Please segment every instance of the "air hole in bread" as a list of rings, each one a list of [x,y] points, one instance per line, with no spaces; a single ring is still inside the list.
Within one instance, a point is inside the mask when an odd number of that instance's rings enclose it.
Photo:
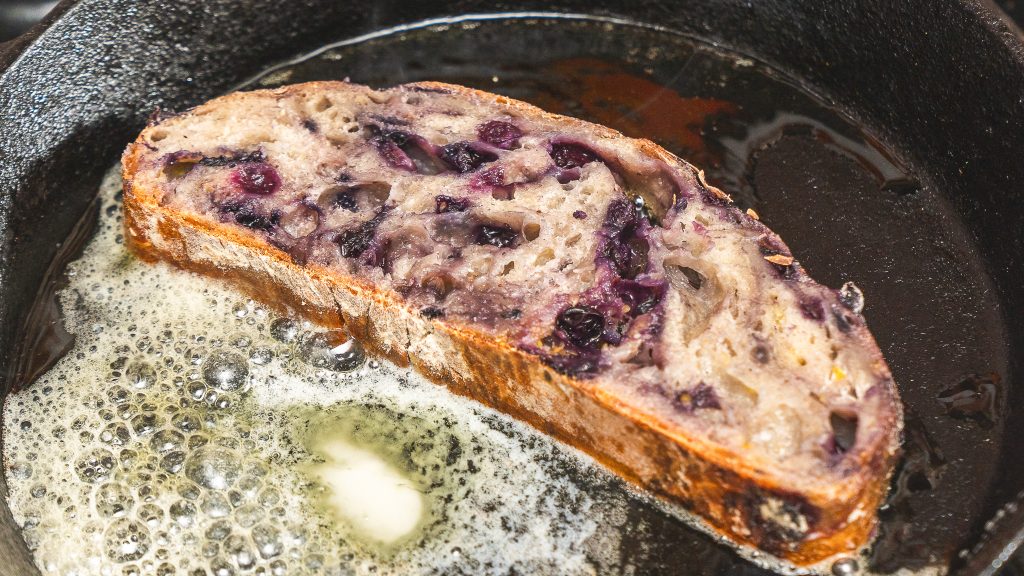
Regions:
[[[509,261],[504,266],[498,276],[505,276],[509,274],[513,270],[515,266],[515,261]]]
[[[524,225],[523,230],[523,235],[527,241],[533,241],[539,236],[540,232],[540,225],[536,223],[531,222]]]
[[[150,141],[156,142],[164,140],[168,135],[168,134],[165,130],[161,130],[157,129],[152,131],[150,135]]]
[[[841,454],[847,452],[855,446],[858,427],[858,417],[855,413],[844,410],[834,410],[830,413],[829,420],[833,432],[834,452]]]
[[[565,245],[567,248],[576,245],[582,238],[581,234],[577,233],[566,240]]]
[[[323,96],[314,103],[314,110],[318,112],[323,112],[332,107],[333,105],[330,99],[325,96]]]
[[[502,201],[512,201],[515,197],[515,192],[513,186],[498,186],[491,193],[492,198]]]
[[[665,270],[671,284],[678,289],[688,287],[698,291],[703,285],[705,280],[703,275],[693,268],[686,266],[674,265],[666,263]]]
[[[319,225],[319,215],[317,211],[309,206],[299,205],[282,216],[279,223],[280,227],[290,236],[294,238],[301,238],[307,236],[316,230]]]
[[[322,192],[317,198],[316,205],[323,210],[328,211],[343,209],[351,212],[370,211],[375,212],[385,205],[390,196],[391,190],[390,184],[383,182],[367,182],[355,184],[347,184],[331,187]]]
[[[443,300],[456,288],[456,281],[449,273],[442,271],[432,271],[424,275],[420,282],[420,286],[433,294],[438,301]]]
[[[546,248],[535,257],[534,264],[539,267],[543,266],[555,258],[555,255],[552,249]]]
[[[422,102],[422,98],[417,95],[410,95],[405,98],[405,103],[409,105],[416,106],[420,105]]]

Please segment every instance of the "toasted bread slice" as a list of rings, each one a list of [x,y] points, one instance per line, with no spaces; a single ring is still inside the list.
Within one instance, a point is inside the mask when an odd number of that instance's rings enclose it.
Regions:
[[[630,139],[610,129],[546,112],[516,100],[452,85],[422,82],[380,91],[344,82],[318,82],[224,96],[180,115],[155,119],[123,156],[126,241],[141,257],[228,279],[270,304],[298,311],[326,324],[342,324],[370,350],[528,423],[590,454],[616,473],[693,513],[703,528],[801,567],[821,568],[837,557],[856,553],[870,541],[897,451],[903,413],[890,372],[860,314],[860,292],[850,285],[837,292],[811,281],[777,234],[733,205],[727,195],[704,182],[701,172],[649,141]]]

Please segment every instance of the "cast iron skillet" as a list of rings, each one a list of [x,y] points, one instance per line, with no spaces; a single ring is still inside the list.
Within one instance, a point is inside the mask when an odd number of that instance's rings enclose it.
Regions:
[[[947,562],[955,572],[976,574],[996,572],[1024,539],[1024,512],[1016,512],[1024,484],[1024,455],[1016,443],[1024,431],[1024,381],[1024,161],[1024,45],[1019,31],[985,0],[859,0],[839,3],[804,0],[576,1],[501,3],[483,2],[303,2],[194,0],[164,3],[129,0],[65,0],[43,23],[0,53],[0,367],[5,395],[15,382],[16,350],[25,330],[27,316],[58,247],[86,211],[100,176],[156,107],[181,109],[223,92],[270,65],[331,42],[398,25],[459,14],[537,11],[594,15],[654,26],[707,40],[765,62],[814,91],[880,140],[915,177],[911,184],[876,191],[893,197],[814,200],[794,181],[776,195],[773,224],[800,254],[802,245],[784,227],[813,232],[801,257],[819,279],[836,286],[829,270],[846,266],[872,283],[867,316],[901,386],[909,411],[907,462],[896,481],[913,496],[891,504],[887,512],[910,519],[891,539],[906,546],[913,530],[953,531]],[[661,572],[758,573],[699,536],[680,536],[661,545]],[[928,223],[865,237],[865,228],[848,227],[836,216],[821,226],[814,215],[868,214],[915,209],[929,213]],[[976,391],[982,382],[996,405],[983,429],[975,420],[949,420],[936,396]],[[5,503],[0,506],[0,574],[36,573]],[[681,530],[666,519],[661,526],[673,537]],[[971,455],[985,454],[984,465],[971,464]],[[948,501],[928,500],[933,489]]]

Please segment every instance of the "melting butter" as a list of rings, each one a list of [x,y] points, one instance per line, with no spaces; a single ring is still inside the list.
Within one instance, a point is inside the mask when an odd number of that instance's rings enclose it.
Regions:
[[[329,436],[320,439],[314,452],[324,456],[326,461],[313,467],[314,472],[330,490],[327,500],[332,507],[335,515],[355,528],[357,533],[376,542],[389,545],[399,541],[413,533],[421,522],[425,506],[424,498],[410,480],[373,452],[353,446],[343,438]]]

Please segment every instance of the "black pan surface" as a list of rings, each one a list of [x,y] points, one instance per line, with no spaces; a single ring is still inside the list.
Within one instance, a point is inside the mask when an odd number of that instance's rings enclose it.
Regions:
[[[1021,254],[1022,186],[1009,179],[1023,168],[1004,152],[1002,164],[980,154],[986,145],[1001,151],[1021,140],[1023,110],[994,93],[970,110],[945,86],[927,82],[928,69],[914,88],[935,90],[928,101],[935,116],[908,113],[896,61],[872,93],[861,86],[836,96],[833,87],[850,79],[828,79],[842,59],[828,60],[832,46],[781,56],[793,25],[809,36],[871,24],[871,4],[812,24],[815,8],[795,3],[777,3],[791,18],[765,12],[761,25],[786,24],[779,37],[754,50],[742,7],[712,1],[677,31],[630,24],[618,19],[542,18],[448,22],[382,33],[387,5],[363,23],[336,30],[277,31],[303,39],[280,45],[272,58],[213,59],[182,70],[184,83],[152,94],[131,94],[126,103],[99,92],[94,117],[60,140],[28,150],[29,170],[0,170],[0,183],[26,200],[11,211],[19,248],[5,264],[3,291],[8,336],[16,297],[27,303],[45,264],[46,244],[62,239],[87,202],[89,185],[138,126],[138,119],[157,103],[182,108],[226,87],[224,78],[210,79],[207,70],[228,70],[237,81],[302,48],[375,30],[374,34],[262,74],[251,86],[343,77],[378,86],[423,79],[451,81],[502,93],[560,112],[607,124],[635,136],[647,136],[706,169],[713,182],[733,193],[738,205],[754,208],[789,244],[814,278],[833,287],[854,279],[867,295],[866,318],[889,361],[907,406],[906,457],[894,481],[894,491],[882,513],[883,527],[868,567],[883,574],[937,564],[976,573],[1014,532],[1015,516],[1004,507],[1024,485],[1016,439],[1019,387],[1014,385],[1014,366],[1020,359]],[[760,571],[650,505],[637,502],[624,529],[631,543],[621,563],[643,573],[732,574]],[[730,51],[682,34],[729,35],[725,26],[699,29],[704,8],[737,18]],[[105,71],[108,75],[149,65],[112,57]],[[59,219],[53,231],[36,232],[40,208]],[[10,71],[0,78],[0,100],[15,103]],[[963,14],[950,7],[937,16],[966,18],[975,7],[967,3]],[[5,121],[0,142],[13,140],[12,124]],[[82,2],[77,9],[104,8],[105,2]],[[909,144],[924,133],[932,137],[924,147]],[[188,15],[175,12],[161,18],[191,22]],[[870,82],[873,71],[845,70]],[[976,144],[969,150],[942,129]],[[978,158],[997,175],[979,174]],[[224,6],[226,17],[248,18]],[[173,67],[159,85],[179,75]],[[908,57],[902,64],[929,67]],[[872,61],[868,46],[861,63]]]

